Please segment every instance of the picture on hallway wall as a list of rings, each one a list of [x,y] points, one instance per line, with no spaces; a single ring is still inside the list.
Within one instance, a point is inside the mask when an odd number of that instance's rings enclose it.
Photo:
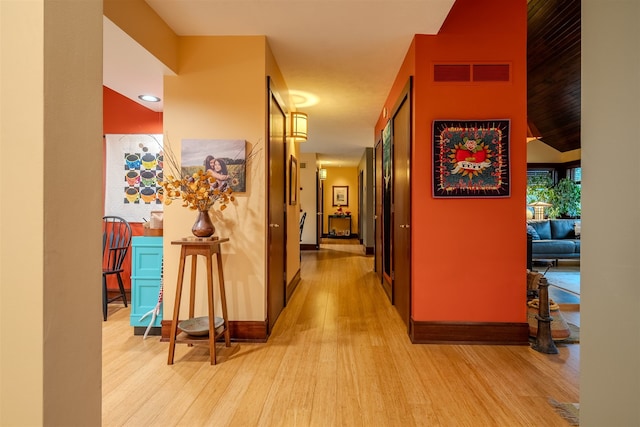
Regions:
[[[295,205],[297,202],[297,189],[298,185],[297,170],[297,159],[292,155],[290,155],[289,170],[289,205]]]
[[[391,120],[388,120],[382,132],[382,167],[383,179],[382,202],[382,217],[383,221],[382,225],[383,273],[390,284],[391,282],[391,247],[392,243],[391,238],[391,211],[392,201],[393,173],[391,127]]]
[[[163,196],[163,190],[160,183],[163,178],[163,136],[159,134],[106,134],[105,138],[106,150],[104,215],[113,215],[121,217],[130,222],[138,223],[150,219],[152,211],[162,210]]]
[[[433,128],[433,197],[438,198],[454,197],[461,198],[510,197],[510,184],[509,153],[510,119],[498,120],[434,120]]]
[[[246,192],[246,140],[189,139],[183,139],[181,149],[181,172],[183,176],[192,175],[200,170],[212,174],[216,179],[215,185],[223,192],[228,186],[236,193]]]
[[[349,186],[332,186],[333,198],[333,206],[349,206],[348,193]]]

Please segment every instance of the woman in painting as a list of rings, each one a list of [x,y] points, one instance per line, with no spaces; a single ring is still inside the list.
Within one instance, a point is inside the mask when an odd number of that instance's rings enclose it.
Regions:
[[[214,156],[210,155],[206,157],[204,162],[205,172],[216,179],[216,181],[213,185],[213,188],[218,188],[222,191],[226,189],[228,185],[227,181],[229,177],[227,167],[224,161],[217,159]]]
[[[216,177],[216,183],[217,187],[222,191],[226,190],[228,186],[228,181],[229,175],[227,166],[225,162],[221,159],[218,158],[213,160],[213,176]]]

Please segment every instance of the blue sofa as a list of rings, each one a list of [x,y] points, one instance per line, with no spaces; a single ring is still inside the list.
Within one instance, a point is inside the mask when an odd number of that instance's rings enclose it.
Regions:
[[[553,219],[539,221],[531,220],[527,221],[527,232],[531,237],[532,242],[531,253],[532,260],[541,259],[580,259],[580,219]]]

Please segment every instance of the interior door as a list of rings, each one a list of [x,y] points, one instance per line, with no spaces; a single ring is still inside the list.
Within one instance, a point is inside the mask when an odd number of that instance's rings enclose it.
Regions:
[[[393,303],[393,294],[392,290],[393,278],[393,247],[394,243],[393,236],[393,189],[394,175],[393,162],[392,133],[391,128],[392,122],[390,118],[382,131],[382,165],[381,169],[382,175],[382,221],[381,219],[382,233],[382,280],[383,288]]]
[[[324,185],[324,181],[317,178],[317,189],[316,194],[317,198],[316,203],[317,216],[316,221],[316,249],[320,249],[320,243],[322,238],[324,215],[323,209],[324,199],[323,195]]]
[[[374,262],[374,269],[380,280],[382,283],[382,273],[383,269],[382,264],[382,201],[383,178],[382,167],[382,142],[380,139],[375,147],[375,177],[374,181],[375,193],[375,214],[374,218],[375,224],[375,239]]]
[[[362,169],[358,175],[358,216],[357,214],[358,227],[357,231],[360,244],[363,244],[363,215],[362,215],[364,207],[364,199],[363,201],[364,193],[364,177]]]
[[[405,323],[409,332],[411,313],[411,186],[410,178],[411,140],[411,81],[410,79],[392,113],[393,166],[394,173],[393,186],[394,201],[393,242],[393,296],[392,300],[398,312]]]
[[[286,205],[285,190],[285,173],[286,115],[269,82],[268,125],[268,162],[269,166],[268,187],[268,257],[267,266],[268,270],[267,301],[268,333],[270,334],[277,319],[285,305],[286,291],[285,260],[286,224],[285,209]]]

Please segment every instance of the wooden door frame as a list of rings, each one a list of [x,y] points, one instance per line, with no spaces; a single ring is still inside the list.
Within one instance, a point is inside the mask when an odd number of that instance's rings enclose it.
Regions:
[[[282,180],[284,184],[282,187],[283,197],[283,204],[282,227],[283,239],[282,243],[283,251],[282,255],[283,263],[282,286],[283,293],[282,296],[282,307],[275,316],[272,316],[271,297],[271,293],[275,285],[271,281],[272,267],[270,250],[272,234],[270,229],[272,226],[271,207],[270,203],[271,195],[271,184],[272,182],[271,173],[267,173],[267,244],[266,311],[266,316],[267,336],[270,335],[272,329],[278,317],[282,310],[286,305],[286,282],[287,260],[286,253],[287,231],[287,213],[286,208],[287,204],[286,185],[286,134],[287,130],[286,111],[284,107],[284,103],[276,90],[270,77],[267,77],[267,106],[266,110],[267,124],[267,165],[271,165],[271,134],[272,130],[271,125],[271,106],[273,100],[284,117],[283,134],[283,155],[282,160],[283,172],[283,176]]]
[[[324,182],[320,179],[319,174],[319,170],[316,173],[316,250],[320,249],[320,247],[324,222],[324,211],[323,207],[324,203]]]
[[[385,282],[383,278],[383,249],[382,232],[383,224],[382,220],[383,214],[383,182],[382,161],[383,143],[381,134],[380,138],[375,145],[374,152],[374,228],[375,232],[374,253],[374,269],[390,301],[391,299],[391,291],[390,287],[385,286]]]
[[[393,243],[391,257],[391,269],[393,277],[392,292],[392,300],[407,326],[407,332],[411,333],[412,279],[411,271],[412,261],[412,251],[411,246],[412,242],[411,215],[412,217],[411,202],[412,187],[411,174],[412,134],[413,112],[412,98],[413,80],[411,76],[402,91],[391,112],[392,155],[393,173],[393,188],[392,193],[393,209],[392,222],[391,226]],[[401,108],[407,104],[408,112],[407,149],[408,169],[407,173],[408,189],[406,204],[408,215],[407,223],[401,224],[404,220],[397,214],[400,212],[397,195],[395,190],[399,174],[395,171],[401,166],[396,158],[398,147],[395,137],[395,119]],[[406,270],[408,278],[407,301],[399,301],[396,272],[396,257],[398,248],[404,247],[397,242],[407,235],[408,257],[399,257],[408,260],[408,268],[399,270],[403,272]],[[401,304],[406,303],[407,312],[403,314]]]

